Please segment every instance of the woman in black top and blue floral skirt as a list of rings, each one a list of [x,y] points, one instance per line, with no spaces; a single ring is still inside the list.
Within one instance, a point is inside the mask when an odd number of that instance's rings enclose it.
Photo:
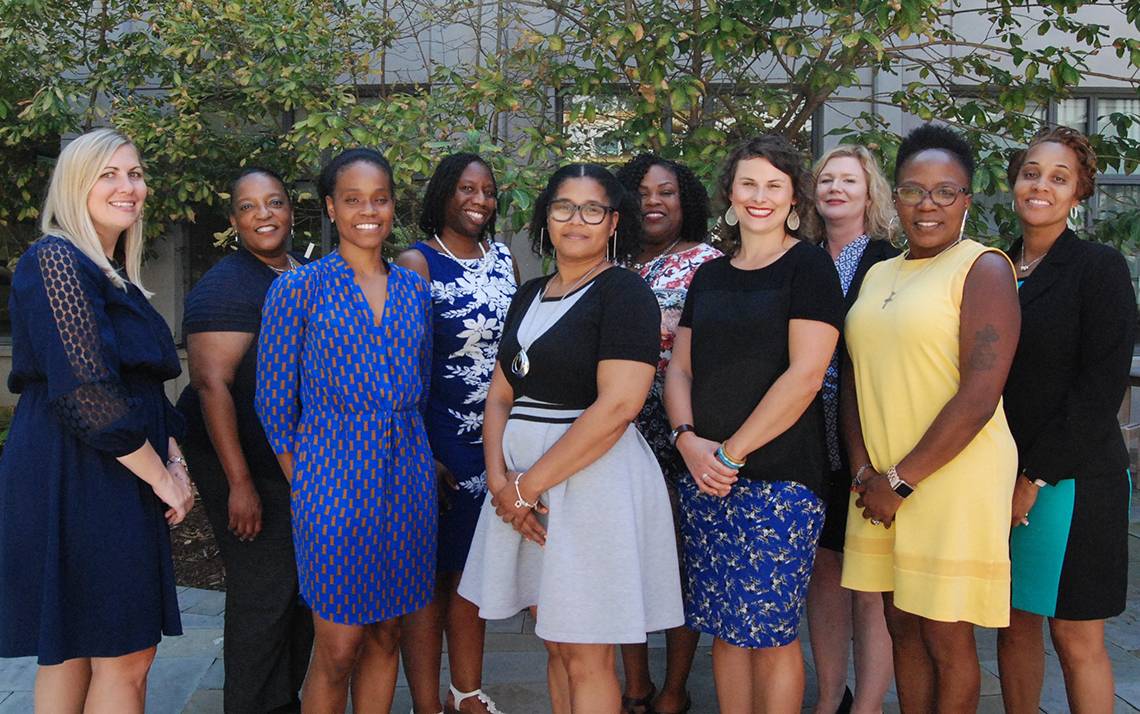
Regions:
[[[1126,609],[1130,483],[1127,454],[1116,415],[1127,388],[1136,332],[1136,298],[1126,262],[1114,248],[1081,240],[1066,226],[1069,213],[1092,194],[1098,161],[1088,139],[1073,129],[1060,127],[1041,131],[1009,165],[1009,178],[1023,235],[1008,252],[1016,266],[1022,315],[1020,339],[1003,395],[1009,426],[1018,447],[1019,469],[1013,500],[1010,550],[1012,586],[1010,627],[999,631],[998,650],[1003,697],[1007,712],[1037,712],[1044,675],[1043,618],[1047,618],[1060,663],[1072,712],[1108,712],[1113,710],[1113,674],[1104,642],[1104,621]]]
[[[729,227],[726,256],[702,265],[691,283],[666,378],[665,399],[679,449],[693,478],[681,488],[682,531],[687,579],[687,624],[715,636],[712,661],[721,711],[745,712],[761,701],[768,711],[799,711],[803,696],[804,673],[797,631],[816,545],[824,517],[823,487],[828,468],[824,447],[822,414],[818,395],[843,319],[843,296],[834,266],[821,250],[796,238],[800,211],[810,209],[810,179],[801,154],[782,138],[767,135],[742,144],[728,158],[719,185]]]

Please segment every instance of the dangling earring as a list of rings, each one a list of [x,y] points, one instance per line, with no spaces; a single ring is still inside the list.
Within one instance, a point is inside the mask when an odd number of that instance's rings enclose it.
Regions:
[[[607,259],[612,262],[616,261],[617,253],[617,247],[618,233],[616,228],[607,246]],[[612,247],[612,255],[610,254]]]
[[[543,226],[540,230],[540,238],[539,253],[540,261],[545,261],[546,256],[545,252],[546,232]]]
[[[1079,205],[1075,205],[1069,210],[1068,221],[1069,227],[1074,230],[1081,227]]]
[[[964,214],[961,225],[960,230],[958,241],[959,242],[963,239],[967,221],[968,215],[968,209]]]
[[[794,207],[790,210],[786,220],[786,227],[788,231],[795,231],[799,229],[801,222],[800,218]]]
[[[724,220],[727,225],[732,226],[736,226],[739,221],[738,217],[732,205],[730,205],[724,213]]]

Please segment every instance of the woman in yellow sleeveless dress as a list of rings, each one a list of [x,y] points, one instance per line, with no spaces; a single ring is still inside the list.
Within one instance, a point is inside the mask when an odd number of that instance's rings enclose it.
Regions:
[[[1016,449],[1001,407],[1001,393],[1018,340],[1019,312],[1012,266],[1003,254],[962,237],[974,161],[968,145],[950,129],[928,125],[916,129],[900,146],[896,172],[895,203],[910,245],[906,254],[873,266],[847,319],[846,330],[852,378],[842,382],[856,393],[843,417],[856,490],[849,511],[842,585],[857,591],[885,592],[888,626],[892,634],[899,699],[904,712],[976,711],[980,678],[972,626],[1001,627],[1008,624],[1010,576],[1008,545],[1010,507],[1017,464]]]

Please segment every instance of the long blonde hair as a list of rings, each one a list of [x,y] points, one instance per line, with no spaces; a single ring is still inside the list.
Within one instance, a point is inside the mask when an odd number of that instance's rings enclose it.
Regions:
[[[817,183],[824,168],[831,159],[850,157],[854,158],[860,163],[866,178],[868,189],[868,203],[864,218],[864,230],[871,239],[892,239],[891,234],[897,230],[897,217],[891,197],[891,189],[874,155],[866,148],[860,145],[839,145],[824,153],[817,162],[812,173],[813,183]],[[826,230],[824,222],[816,207],[813,196],[812,211],[816,242],[823,242],[826,238]]]
[[[112,266],[105,253],[87,208],[87,198],[113,154],[124,145],[135,146],[128,138],[113,129],[101,128],[84,134],[70,142],[61,152],[51,177],[40,225],[43,234],[63,237],[74,245],[96,264],[114,285],[126,290],[125,282]],[[152,294],[142,286],[140,276],[143,248],[143,220],[141,210],[137,221],[125,231],[124,253],[127,278],[149,298]]]

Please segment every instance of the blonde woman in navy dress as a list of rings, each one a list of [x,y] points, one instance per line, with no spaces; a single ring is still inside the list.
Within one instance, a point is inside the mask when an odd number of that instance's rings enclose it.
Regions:
[[[618,714],[622,696],[614,667],[614,644],[646,641],[646,633],[681,625],[683,618],[672,516],[661,470],[651,449],[633,425],[650,389],[659,355],[660,310],[652,292],[636,273],[614,267],[607,254],[627,259],[639,243],[638,203],[607,170],[594,164],[572,164],[557,170],[538,199],[531,224],[532,245],[555,253],[557,272],[522,285],[509,311],[484,416],[484,449],[490,498],[484,503],[459,591],[490,620],[510,617],[527,607],[536,607],[536,634],[547,643],[550,699],[554,713]]]
[[[185,462],[174,439],[183,423],[165,397],[163,382],[180,374],[179,360],[168,327],[139,286],[146,181],[138,152],[129,140],[111,129],[99,129],[76,138],[62,151],[52,175],[41,224],[44,236],[28,247],[15,269],[9,305],[12,318],[12,368],[8,387],[19,396],[0,466],[0,657],[37,656],[34,705],[37,712],[143,714],[148,672],[162,636],[182,634],[167,524],[178,524],[194,504]]]
[[[434,468],[421,413],[427,396],[430,361],[430,297],[426,283],[412,271],[387,264],[381,253],[395,218],[391,167],[379,153],[368,149],[351,149],[334,158],[321,172],[317,188],[340,239],[336,252],[277,278],[267,298],[259,341],[257,407],[268,438],[291,484],[294,537],[301,594],[314,613],[315,647],[301,698],[305,712],[344,712],[350,685],[356,714],[390,711],[398,666],[398,618],[429,603],[434,581],[437,513]]]
[[[482,413],[506,313],[516,289],[516,273],[509,247],[493,239],[497,205],[497,186],[490,166],[474,153],[456,153],[442,159],[426,188],[419,226],[427,238],[401,254],[396,263],[418,272],[430,285],[433,310],[432,386],[425,419],[442,493],[435,597],[429,606],[403,619],[401,648],[415,712],[435,714],[444,709],[439,697],[442,638],[446,631],[450,679],[446,710],[494,714],[498,710],[481,688],[485,625],[476,606],[456,593],[486,490],[486,471],[483,458]]]

